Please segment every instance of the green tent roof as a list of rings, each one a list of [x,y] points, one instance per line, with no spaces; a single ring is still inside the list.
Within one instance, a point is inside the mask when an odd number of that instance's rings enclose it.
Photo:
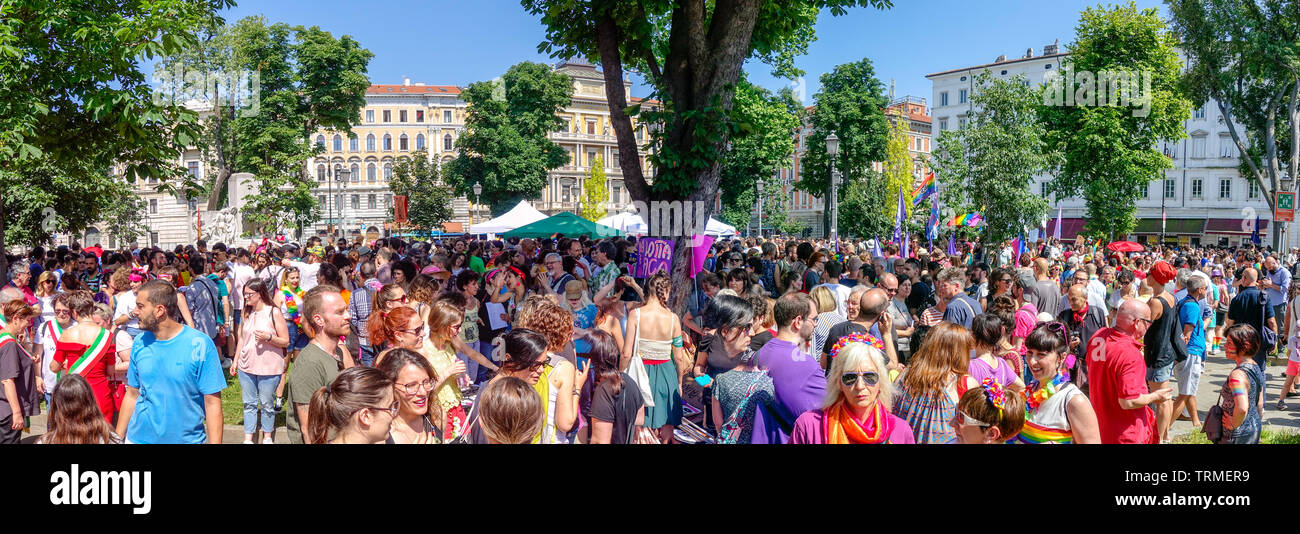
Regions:
[[[582,218],[570,212],[562,212],[555,215],[506,232],[503,236],[507,238],[515,237],[524,238],[548,238],[560,233],[566,237],[586,236],[598,238],[624,235],[621,231],[611,227],[595,223]]]

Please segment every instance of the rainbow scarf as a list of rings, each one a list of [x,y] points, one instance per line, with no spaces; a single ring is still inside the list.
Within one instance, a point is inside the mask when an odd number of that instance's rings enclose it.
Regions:
[[[296,288],[280,287],[285,300],[285,308],[287,317],[294,322],[297,326],[301,327],[301,321],[296,297],[301,294],[300,288]]]
[[[1027,444],[1072,444],[1072,431],[1045,427],[1036,424],[1030,420],[1026,420],[1020,432],[1012,442]]]
[[[825,411],[823,422],[827,444],[877,444],[887,442],[893,426],[893,421],[885,412],[881,404],[877,402],[867,415],[866,421],[859,422],[845,406],[845,402],[841,399]]]

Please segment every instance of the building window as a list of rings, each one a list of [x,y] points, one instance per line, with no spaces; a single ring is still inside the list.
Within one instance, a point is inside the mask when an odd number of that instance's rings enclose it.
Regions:
[[[376,165],[372,162],[367,164],[367,179],[372,182],[376,180],[376,173],[377,169]]]
[[[399,122],[406,123],[408,117],[407,110],[399,110]]]
[[[375,194],[369,194],[367,198],[367,208],[373,210],[377,208],[377,199]]]
[[[366,143],[367,151],[372,152],[376,150],[376,137],[372,134],[368,134]]]
[[[359,139],[355,136],[351,136],[349,139],[349,150],[352,152],[359,152]]]
[[[1224,178],[1220,180],[1220,186],[1219,199],[1231,199],[1232,183],[1230,178]]]
[[[586,133],[593,136],[596,132],[596,127],[597,121],[593,119],[588,119],[586,122],[587,131]]]
[[[448,110],[443,110],[443,123],[447,124],[451,124],[453,121],[453,116],[452,111]]]
[[[1176,186],[1174,179],[1164,179],[1164,198],[1169,199],[1175,198]]]
[[[156,246],[159,241],[159,236],[158,232],[150,232],[150,242],[151,246]]]
[[[149,199],[149,214],[157,214],[158,203],[157,199]]]
[[[1141,199],[1149,199],[1149,193],[1150,183],[1146,183],[1141,186]]]
[[[421,134],[417,134],[416,141],[416,150],[421,150],[425,149],[425,137]]]
[[[384,180],[391,180],[393,171],[392,162],[384,162]]]
[[[451,134],[445,134],[443,138],[443,151],[451,151],[453,148],[453,139]]]
[[[611,152],[611,158],[612,168],[618,168],[621,166],[619,158],[619,151],[616,149]]]
[[[374,111],[372,110],[366,110],[366,122],[369,123],[373,123],[375,122],[375,118]]]
[[[1197,120],[1204,120],[1206,113],[1204,104],[1200,106],[1193,110],[1193,118]]]
[[[325,150],[326,147],[324,135],[318,135],[316,139],[316,146],[321,150]]]
[[[383,151],[392,151],[392,138],[390,134],[385,134],[383,138]]]
[[[327,209],[326,202],[326,196],[324,195],[318,195],[317,197],[318,203],[321,209]]]
[[[946,118],[942,118],[940,119],[939,120],[939,131],[943,131],[948,129],[948,119]]]
[[[334,135],[332,140],[333,142],[333,151],[337,152],[341,152],[343,150],[342,145],[342,135]]]
[[[353,180],[358,180],[360,175],[360,168],[358,163],[352,163],[350,169],[350,175]]]
[[[1050,194],[1048,182],[1045,181],[1040,183],[1040,196],[1046,199],[1050,197]]]
[[[357,194],[353,194],[351,197],[351,209],[356,210],[360,210],[360,196]]]
[[[1260,190],[1258,182],[1254,181],[1248,180],[1248,198],[1253,199],[1259,198],[1260,194]]]
[[[1230,136],[1226,134],[1220,134],[1220,158],[1232,158],[1236,156],[1235,146]]]
[[[622,188],[619,186],[613,186],[611,198],[614,203],[618,204],[622,204]]]
[[[566,204],[570,203],[570,185],[561,185],[561,203]]]
[[[636,131],[636,138],[639,142],[644,140],[644,128],[643,128],[638,127]]]
[[[944,91],[945,92],[940,92],[940,105],[945,106],[949,105],[948,100],[948,92]]]
[[[399,151],[409,151],[409,140],[406,134],[402,133],[399,138]]]
[[[1201,159],[1205,157],[1206,136],[1202,135],[1199,135],[1192,138],[1192,152],[1191,157],[1194,158]]]
[[[1201,199],[1203,196],[1203,180],[1199,178],[1192,179],[1191,189],[1192,188],[1191,194],[1192,198],[1197,199]]]
[[[959,89],[959,104],[967,103],[968,95],[968,89]]]
[[[324,182],[326,177],[326,168],[324,164],[318,164],[316,170],[318,182]]]
[[[195,161],[187,162],[187,168],[188,172],[193,180],[198,181],[200,177],[199,162]]]
[[[342,194],[336,194],[334,198],[334,208],[339,210],[341,214],[341,212],[344,207],[343,196]]]
[[[390,123],[391,121],[391,110],[384,110],[382,111],[383,123]]]
[[[416,110],[415,115],[415,122],[419,123],[423,123],[424,121],[424,110]]]
[[[967,123],[967,119],[964,117],[959,117],[958,129],[963,129],[966,127]]]
[[[596,164],[597,156],[597,152],[593,150],[589,150],[587,153],[587,166],[593,166]]]

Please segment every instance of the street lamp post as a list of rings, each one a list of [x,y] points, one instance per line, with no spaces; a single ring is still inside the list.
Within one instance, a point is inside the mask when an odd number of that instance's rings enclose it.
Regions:
[[[837,191],[839,183],[839,175],[835,165],[835,159],[838,153],[838,147],[839,139],[833,132],[826,137],[826,148],[829,159],[831,170],[829,194],[828,196],[829,202],[828,206],[831,211],[831,223],[830,236],[834,250],[838,254],[837,217],[838,213],[837,196]]]
[[[332,168],[327,168],[327,183],[329,190],[330,199],[329,206],[329,233],[332,239],[336,237],[335,230],[337,223],[333,216],[333,205],[338,202],[338,197],[335,197],[333,189],[334,182],[338,180],[341,194],[346,185],[346,181],[350,175],[350,171],[340,166],[336,166]],[[343,212],[343,206],[339,205],[340,218],[341,220]]]
[[[761,177],[756,183],[758,190],[758,236],[762,238],[763,234],[762,220],[763,212],[763,191],[764,183]]]
[[[481,201],[482,183],[475,183],[473,187],[474,197],[474,205],[472,211],[476,212],[481,206]]]

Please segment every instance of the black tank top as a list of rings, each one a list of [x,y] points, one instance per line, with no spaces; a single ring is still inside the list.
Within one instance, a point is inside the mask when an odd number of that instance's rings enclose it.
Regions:
[[[1162,310],[1160,317],[1152,322],[1144,336],[1144,358],[1148,368],[1158,368],[1172,364],[1176,357],[1172,341],[1173,329],[1178,325],[1179,321],[1173,312],[1173,308],[1161,297],[1151,297],[1160,302]]]

